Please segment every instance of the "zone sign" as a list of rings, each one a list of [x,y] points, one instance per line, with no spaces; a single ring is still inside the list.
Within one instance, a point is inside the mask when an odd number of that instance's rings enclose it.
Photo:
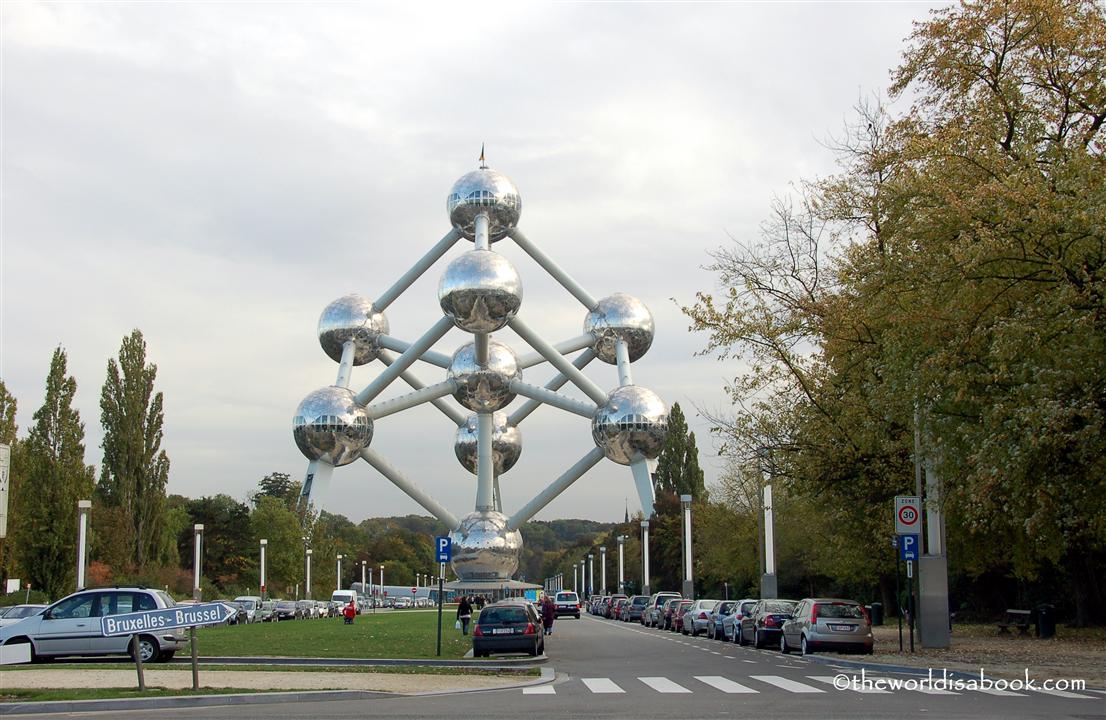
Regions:
[[[895,496],[895,513],[896,533],[900,535],[911,534],[918,534],[920,526],[921,510],[920,498],[916,496]]]

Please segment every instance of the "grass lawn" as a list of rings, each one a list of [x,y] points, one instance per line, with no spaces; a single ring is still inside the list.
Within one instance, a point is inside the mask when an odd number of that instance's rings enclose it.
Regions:
[[[57,701],[145,698],[196,695],[229,694],[276,692],[268,690],[221,688],[202,688],[198,691],[157,688],[148,688],[144,693],[134,688],[85,688],[83,689],[28,689],[0,690],[0,702],[24,702]]]
[[[437,613],[399,610],[358,615],[353,625],[345,625],[340,618],[329,618],[202,628],[198,631],[198,653],[203,656],[278,656],[336,658],[410,658],[431,659],[436,657],[436,629]],[[446,611],[442,617],[442,659],[461,659],[471,648],[471,639],[454,629],[455,613]]]

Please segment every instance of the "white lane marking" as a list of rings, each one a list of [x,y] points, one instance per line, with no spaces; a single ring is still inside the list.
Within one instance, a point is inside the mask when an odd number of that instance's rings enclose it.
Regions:
[[[711,651],[711,654],[717,655],[721,655],[721,653],[716,651]]]
[[[672,681],[665,677],[638,677],[638,680],[649,686],[658,692],[663,693],[677,693],[690,694],[692,691]]]
[[[750,678],[761,681],[793,693],[821,693],[825,691],[818,688],[778,676],[766,675],[750,676]]]
[[[742,662],[750,664],[756,664],[756,662],[751,660],[742,660]]]
[[[1036,692],[1071,699],[1100,699],[1090,695],[1083,695],[1072,692],[1065,691],[1054,689],[1035,688]]]
[[[523,688],[523,694],[533,695],[542,694],[556,694],[554,686],[550,684]]]
[[[1010,691],[993,688],[987,688],[977,687],[973,690],[997,696],[1014,697],[1025,697],[1026,695],[1022,693],[1018,693]]]
[[[608,678],[582,678],[582,682],[586,685],[591,692],[599,694],[606,693],[624,693],[625,691]]]
[[[724,658],[729,659],[735,659],[735,657],[733,656],[723,656]]]
[[[874,687],[865,687],[858,682],[855,685],[850,682],[848,686],[843,688],[836,685],[834,680],[839,676],[807,676],[809,679],[829,684],[840,690],[848,690],[864,694],[891,694],[888,690],[881,689]]]
[[[726,678],[719,676],[695,676],[696,679],[702,682],[726,693],[758,693],[758,691],[735,682]]]

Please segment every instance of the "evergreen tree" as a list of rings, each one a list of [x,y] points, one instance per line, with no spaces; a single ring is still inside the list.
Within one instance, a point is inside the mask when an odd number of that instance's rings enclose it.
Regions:
[[[658,495],[669,493],[677,495],[690,494],[698,501],[705,501],[707,497],[704,481],[704,474],[699,465],[697,448],[694,433],[689,431],[683,412],[678,403],[674,403],[669,416],[668,435],[658,459],[657,468],[653,476],[655,489]]]
[[[163,419],[163,398],[161,392],[153,393],[157,367],[146,363],[146,345],[141,332],[136,329],[123,339],[118,362],[113,358],[109,360],[100,403],[104,438],[102,444],[104,453],[98,492],[105,505],[120,508],[132,533],[126,540],[130,545],[127,554],[140,573],[147,563],[156,559],[162,546],[162,526],[165,502],[165,490],[169,469],[169,459],[161,447]]]
[[[35,422],[26,441],[26,462],[25,487],[36,489],[34,493],[20,493],[20,530],[17,551],[18,559],[30,582],[50,597],[57,598],[71,589],[75,573],[77,500],[90,498],[94,485],[94,468],[84,464],[84,428],[78,412],[71,406],[77,385],[73,377],[66,377],[67,359],[65,351],[59,347],[54,352],[46,385],[46,395],[43,405],[34,415]]]
[[[17,475],[15,471],[17,466],[16,454],[18,450],[16,440],[17,426],[15,420],[17,405],[16,399],[8,392],[5,383],[0,379],[0,442],[10,446],[9,469],[7,480],[8,486],[8,505],[6,509],[8,529],[6,533],[9,537],[14,534],[14,525],[11,520],[15,515],[17,495]],[[6,580],[12,573],[13,566],[10,556],[6,549],[10,542],[7,538],[0,537],[0,579]]]

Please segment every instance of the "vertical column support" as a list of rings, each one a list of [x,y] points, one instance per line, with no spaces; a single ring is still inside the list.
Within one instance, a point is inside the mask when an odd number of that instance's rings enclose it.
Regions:
[[[264,600],[266,588],[266,555],[267,539],[260,539],[260,595]]]
[[[204,529],[204,524],[194,524],[194,574],[193,599],[198,602],[201,600],[201,586],[202,544],[202,537]]]
[[[91,500],[79,500],[77,504],[78,508],[78,547],[77,570],[77,591],[85,588],[88,553],[87,544],[89,514],[92,506]]]
[[[606,571],[606,566],[607,550],[605,546],[600,546],[601,570],[600,595],[606,595],[607,586],[606,585],[607,576]]]
[[[632,375],[627,343],[622,339],[617,339],[615,345],[616,359],[620,386],[626,386],[633,385]]]
[[[477,414],[477,473],[478,479],[476,503],[476,510],[481,511],[495,510],[494,496],[494,471],[492,457],[493,413],[483,412]]]
[[[335,383],[336,387],[348,388],[350,382],[351,372],[355,355],[356,344],[351,340],[344,343],[337,377]]]
[[[651,594],[650,589],[649,546],[649,520],[641,520],[642,538],[643,579],[642,584],[642,594]]]
[[[624,593],[624,545],[626,537],[622,535],[617,537],[618,549],[618,593]]]
[[[305,561],[306,565],[305,578],[305,595],[306,599],[311,599],[311,567],[312,549],[308,548],[305,551]]]

